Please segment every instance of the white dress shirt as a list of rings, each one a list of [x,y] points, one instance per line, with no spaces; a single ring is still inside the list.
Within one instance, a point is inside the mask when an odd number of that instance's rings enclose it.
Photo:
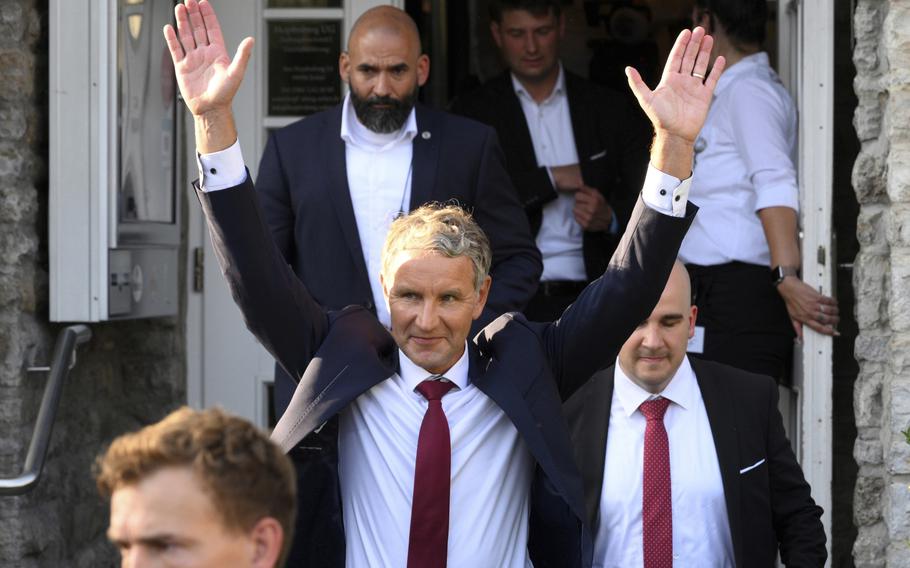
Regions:
[[[534,468],[534,460],[514,425],[498,406],[471,383],[468,377],[468,350],[444,376],[458,387],[442,397],[442,405],[450,428],[452,469],[448,547],[448,566],[479,568],[525,568],[531,565],[527,551],[529,494]],[[406,566],[415,465],[419,431],[428,403],[414,388],[431,375],[399,352],[401,371],[361,395],[340,414],[339,467],[346,541],[346,567],[399,567]]]
[[[558,79],[551,94],[544,101],[537,103],[513,74],[512,79],[513,87],[522,107],[534,149],[538,167],[552,167],[579,164],[566,89],[564,72],[560,64]],[[573,214],[575,199],[572,193],[557,192],[557,198],[543,206],[541,227],[537,234],[536,243],[542,255],[544,269],[540,280],[549,281],[563,280],[580,281],[587,280],[582,248],[583,231]]]
[[[685,262],[709,266],[738,261],[765,266],[770,264],[769,249],[757,211],[767,207],[782,206],[798,210],[799,201],[795,161],[797,146],[797,115],[793,101],[768,62],[767,53],[761,52],[744,58],[724,71],[718,82],[706,122],[697,140],[691,199],[700,209],[682,244],[679,257]]]
[[[674,567],[691,567],[734,568],[733,551],[720,469],[711,429],[699,387],[687,357],[661,395],[671,401],[663,419],[669,442]],[[646,420],[638,408],[642,402],[655,397],[630,380],[616,360],[614,376],[614,388],[608,432],[602,493],[595,535],[594,566],[598,568],[634,568],[643,566],[642,517],[642,479],[644,439]]]

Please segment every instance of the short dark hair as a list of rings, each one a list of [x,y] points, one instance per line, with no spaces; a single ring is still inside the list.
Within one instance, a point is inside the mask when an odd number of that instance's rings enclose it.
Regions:
[[[289,459],[264,433],[247,421],[217,408],[199,411],[183,407],[154,424],[116,438],[95,464],[95,478],[100,494],[107,499],[121,487],[134,485],[153,473],[168,467],[186,467],[191,469],[222,518],[222,523],[227,529],[248,531],[262,518],[271,517],[279,522],[284,532],[282,560],[286,559],[293,535],[296,504],[296,475]]]
[[[540,17],[552,13],[554,17],[559,18],[561,14],[561,0],[490,0],[488,7],[491,21],[501,24],[503,13],[507,11],[521,10],[529,12],[534,15]]]
[[[760,45],[764,42],[767,19],[767,0],[695,0],[695,5],[698,9],[709,11],[713,24],[715,20],[720,22],[735,46],[748,45]]]

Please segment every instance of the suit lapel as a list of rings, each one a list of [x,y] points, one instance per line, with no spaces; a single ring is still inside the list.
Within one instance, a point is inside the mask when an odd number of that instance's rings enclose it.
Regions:
[[[566,94],[569,105],[570,116],[579,164],[583,164],[593,151],[599,150],[591,147],[592,142],[589,130],[590,120],[586,121],[586,117],[580,115],[580,110],[586,108],[580,99],[580,90],[577,85],[577,78],[567,70],[565,70],[565,82]]]
[[[585,399],[584,410],[580,415],[577,427],[572,428],[576,446],[580,450],[577,455],[584,485],[586,514],[591,527],[595,527],[602,495],[606,447],[614,386],[614,365],[596,374],[598,375],[589,383],[592,389],[583,391]]]
[[[418,104],[415,108],[418,132],[413,141],[412,166],[413,177],[411,187],[410,211],[428,202],[434,200],[433,191],[435,184],[437,166],[439,155],[439,141],[443,135],[441,127],[434,114]],[[446,196],[439,196],[435,199],[441,200]]]
[[[509,142],[503,139],[502,143],[514,144],[518,150],[515,155],[530,157],[532,164],[537,165],[536,155],[526,117],[520,101],[512,83],[510,74],[506,72],[500,80],[501,97],[504,102],[505,115],[502,122],[510,127],[506,130],[512,130],[513,141]]]
[[[702,396],[713,436],[722,479],[736,566],[743,566],[741,534],[739,460],[737,423],[733,401],[724,383],[724,377],[718,376],[696,359],[690,359]]]
[[[360,273],[360,280],[367,283],[369,280],[351,198],[346,167],[346,151],[345,142],[340,138],[341,127],[342,105],[338,105],[334,110],[334,116],[328,122],[330,131],[325,134],[327,177],[326,189],[332,201],[347,247]]]

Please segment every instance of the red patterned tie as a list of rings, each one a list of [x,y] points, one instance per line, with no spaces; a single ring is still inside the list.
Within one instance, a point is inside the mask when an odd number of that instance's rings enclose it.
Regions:
[[[669,458],[669,446],[667,433],[663,423],[663,418],[670,401],[663,397],[643,402],[638,408],[647,420],[644,439],[643,466],[642,519],[643,527],[643,552],[644,568],[672,568],[673,564],[671,482]]]
[[[454,383],[430,379],[421,383],[416,389],[428,400],[428,406],[419,431],[415,470],[407,567],[412,568],[445,568],[447,560],[447,547],[449,519],[451,463],[451,447],[448,423],[440,399],[454,387]]]

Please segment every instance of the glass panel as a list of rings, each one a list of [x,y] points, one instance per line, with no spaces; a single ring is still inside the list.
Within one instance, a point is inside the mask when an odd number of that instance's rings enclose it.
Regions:
[[[119,174],[118,217],[121,222],[145,222],[175,223],[175,189],[174,184],[176,107],[175,102],[176,86],[173,66],[161,32],[162,27],[172,19],[173,2],[166,0],[121,0],[118,19],[119,131]]]
[[[311,114],[337,104],[341,99],[341,83],[337,69],[341,46],[342,22],[338,20],[282,20],[268,22],[268,116],[301,116]]]
[[[342,0],[268,0],[267,5],[268,8],[342,8]]]

